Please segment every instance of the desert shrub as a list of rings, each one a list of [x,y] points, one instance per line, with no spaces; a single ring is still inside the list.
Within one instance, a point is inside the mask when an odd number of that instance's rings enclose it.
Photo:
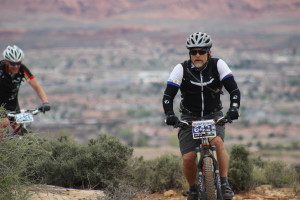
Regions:
[[[40,142],[33,137],[29,136],[21,139],[19,138],[5,138],[0,144],[0,199],[22,200],[25,199],[28,195],[24,186],[31,184],[26,175],[28,174],[27,169],[27,164],[32,161],[29,160],[41,151],[38,144]]]
[[[156,159],[148,161],[147,164],[149,168],[148,173],[150,174],[147,176],[148,180],[146,181],[148,185],[148,189],[151,191],[162,191],[170,189],[182,189],[183,187],[184,178],[182,172],[180,164],[181,163],[181,159],[179,156],[166,154]]]
[[[46,155],[37,156],[34,162],[28,165],[28,171],[30,171],[31,176],[29,177],[32,182],[37,183],[42,183],[49,184],[66,187],[78,187],[81,183],[81,181],[78,181],[78,176],[76,162],[80,159],[83,154],[83,149],[79,147],[76,143],[70,140],[65,136],[63,136],[58,139],[49,139],[41,144],[47,153]]]
[[[139,187],[135,187],[130,184],[126,183],[123,182],[118,185],[118,187],[108,187],[111,189],[105,191],[105,197],[101,197],[100,200],[121,200],[119,199],[126,200],[131,200],[136,197],[138,193],[143,192],[137,188]]]
[[[261,159],[261,157],[253,157],[252,156],[251,161],[253,164],[253,170],[252,179],[251,188],[254,188],[261,185],[268,184],[267,180],[264,174],[264,166],[265,166],[267,162]]]
[[[229,181],[235,191],[240,191],[247,190],[251,188],[252,179],[253,165],[250,158],[249,157],[250,152],[246,150],[245,146],[241,145],[234,145],[231,151],[230,155],[229,176]]]
[[[297,176],[297,172],[295,167],[291,166],[288,165],[288,164],[281,161],[264,161],[260,158],[254,158],[252,159],[254,167],[252,179],[252,186],[253,188],[264,184],[270,184],[275,187],[291,187],[298,186],[299,184],[299,180]]]
[[[125,173],[124,171],[127,165],[127,161],[132,155],[132,149],[120,143],[116,138],[102,135],[95,139],[91,140],[87,146],[79,145],[67,137],[63,137],[57,140],[50,140],[47,142],[43,143],[43,147],[48,154],[45,156],[37,158],[37,162],[31,165],[28,170],[31,171],[31,175],[32,181],[66,187],[103,189],[111,185],[116,186],[120,182]]]
[[[148,187],[149,189],[150,181],[150,167],[148,163],[150,161],[146,161],[142,158],[144,157],[134,157],[128,162],[127,171],[127,177],[125,177],[124,181],[128,181],[126,182],[131,184],[130,185],[141,190],[147,190]]]
[[[170,189],[182,189],[183,181],[184,178],[180,166],[181,158],[177,156],[167,154],[152,160],[144,160],[143,157],[132,157],[129,161],[127,166],[125,175],[122,180],[118,187],[111,187],[107,188],[105,192],[107,196],[103,200],[109,199],[113,200],[122,199],[127,200],[131,199],[141,192],[159,192]]]
[[[88,151],[91,152],[92,157],[94,157],[93,162],[95,163],[95,167],[91,170],[94,172],[91,176],[98,175],[94,178],[101,180],[98,184],[102,185],[106,187],[111,184],[115,186],[126,176],[126,169],[129,160],[132,156],[133,149],[127,146],[122,144],[117,138],[111,137],[104,135],[95,140],[91,140],[88,147]]]
[[[296,169],[288,165],[282,161],[270,161],[272,162],[267,162],[267,163],[264,168],[264,174],[268,183],[269,184],[273,185],[275,187],[281,187],[292,186],[298,183],[298,179]]]

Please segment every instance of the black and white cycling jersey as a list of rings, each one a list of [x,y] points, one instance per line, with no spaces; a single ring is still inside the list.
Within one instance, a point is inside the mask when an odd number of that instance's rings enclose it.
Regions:
[[[222,59],[214,58],[209,58],[207,65],[203,69],[199,70],[192,64],[190,60],[184,62],[176,65],[171,73],[167,82],[167,87],[164,94],[163,101],[163,106],[166,114],[174,114],[173,107],[173,100],[180,88],[180,90],[182,95],[181,106],[185,109],[200,116],[203,116],[222,109],[222,104],[220,99],[220,95],[222,92],[223,85],[230,95],[231,104],[239,108],[240,102],[240,93],[231,70],[228,66]]]
[[[184,73],[183,65],[181,63],[176,65],[170,75],[168,80],[168,84],[173,84],[178,87],[181,85]],[[217,67],[219,75],[219,79],[222,80],[227,77],[232,76],[232,72],[229,68],[227,64],[221,59],[218,59],[217,63]],[[192,63],[191,69],[195,68],[195,67]],[[207,69],[207,66],[206,67]]]

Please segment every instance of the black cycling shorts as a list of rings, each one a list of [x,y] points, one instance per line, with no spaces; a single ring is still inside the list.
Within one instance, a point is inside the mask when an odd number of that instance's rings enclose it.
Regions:
[[[184,128],[180,128],[178,134],[179,143],[180,149],[182,155],[190,152],[195,150],[196,147],[199,147],[201,140],[197,140],[193,139],[192,132],[192,128],[190,127],[186,127]],[[181,117],[182,120],[188,121],[192,121],[209,119],[213,119],[224,116],[222,111],[218,111],[211,114],[205,116],[201,119],[200,117],[191,116],[186,114],[182,114]],[[221,126],[220,125],[216,125],[217,136],[220,136],[224,142],[225,132],[225,125]]]

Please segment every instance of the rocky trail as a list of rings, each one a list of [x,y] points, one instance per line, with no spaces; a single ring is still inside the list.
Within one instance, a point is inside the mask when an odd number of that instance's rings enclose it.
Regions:
[[[55,186],[45,185],[38,185],[30,188],[30,192],[31,196],[28,200],[101,200],[102,197],[104,197],[104,192],[97,190],[81,190],[65,188]],[[269,185],[263,185],[248,192],[240,194],[236,194],[232,200],[300,200],[300,187],[298,187],[298,194],[291,188],[273,188]],[[145,194],[141,194],[133,200],[186,200],[186,198],[179,192],[172,190],[170,190],[163,193]]]

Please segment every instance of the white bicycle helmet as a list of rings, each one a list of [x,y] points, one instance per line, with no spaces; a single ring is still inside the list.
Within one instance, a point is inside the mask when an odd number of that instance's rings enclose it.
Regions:
[[[194,48],[211,48],[212,46],[212,41],[210,37],[210,36],[205,33],[199,32],[195,32],[197,33],[192,34],[187,38],[186,45],[187,49]]]
[[[18,46],[14,45],[12,46],[7,46],[5,50],[3,52],[3,58],[4,56],[5,60],[7,60],[11,62],[21,62],[24,58],[24,54],[23,52]]]

